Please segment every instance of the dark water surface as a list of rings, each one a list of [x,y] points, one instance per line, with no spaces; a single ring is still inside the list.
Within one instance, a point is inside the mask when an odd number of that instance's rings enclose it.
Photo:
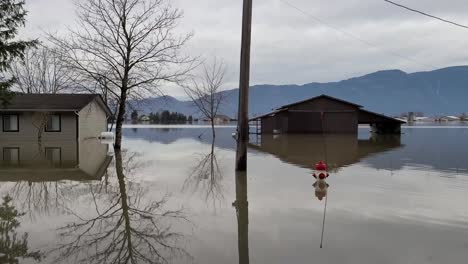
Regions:
[[[124,128],[124,151],[115,152],[105,144],[93,139],[80,142],[1,142],[0,195],[9,195],[0,207],[0,264],[17,259],[21,263],[243,263],[453,263],[467,263],[468,256],[468,127],[404,127],[402,136],[371,136],[366,128],[359,128],[359,136],[330,135],[252,136],[249,151],[249,171],[245,174],[234,174],[235,142],[231,135],[235,127],[219,127],[214,145],[208,127],[140,127]],[[324,181],[316,181],[312,175],[314,163],[323,159],[329,166],[330,176]]]

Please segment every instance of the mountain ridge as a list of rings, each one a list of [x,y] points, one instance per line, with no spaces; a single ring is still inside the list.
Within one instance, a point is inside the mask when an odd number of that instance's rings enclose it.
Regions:
[[[325,94],[362,105],[368,110],[389,115],[397,115],[403,112],[413,111],[423,112],[428,115],[459,114],[463,112],[468,112],[468,66],[453,66],[434,70],[409,73],[396,69],[382,70],[359,76],[332,82],[313,82],[300,85],[296,84],[287,84],[283,85],[265,84],[254,85],[250,87],[249,106],[250,115],[253,116],[267,112],[276,107],[322,94]],[[167,95],[162,97],[148,98],[130,103],[132,109],[136,109],[143,113],[156,112],[166,110],[197,116],[197,112],[191,101],[182,101]],[[237,111],[238,88],[224,90],[220,92],[226,98],[219,112],[234,117]]]

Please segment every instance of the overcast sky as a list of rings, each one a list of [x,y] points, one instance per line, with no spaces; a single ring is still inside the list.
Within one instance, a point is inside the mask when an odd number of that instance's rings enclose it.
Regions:
[[[312,82],[336,81],[386,69],[399,69],[409,72],[422,71],[451,66],[468,64],[468,29],[459,28],[391,5],[381,0],[254,0],[253,12],[251,66],[251,84],[302,84]],[[194,36],[187,47],[187,51],[194,55],[205,57],[215,56],[223,58],[226,62],[228,69],[225,89],[236,88],[238,84],[242,5],[242,0],[173,0],[173,4],[185,13],[179,29],[188,32],[193,32]],[[27,28],[23,30],[22,35],[41,38],[41,31],[61,31],[68,25],[73,26],[75,19],[73,0],[26,0],[26,6],[29,12]],[[468,5],[465,0],[395,0],[395,1],[468,26]],[[179,98],[184,97],[181,89],[171,89],[168,93]],[[305,15],[284,2],[292,4],[310,15]],[[317,18],[323,22],[316,21],[313,17]]]

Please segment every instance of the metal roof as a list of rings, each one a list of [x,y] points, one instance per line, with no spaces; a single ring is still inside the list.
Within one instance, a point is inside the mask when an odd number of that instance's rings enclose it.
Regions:
[[[333,100],[342,103],[354,106],[359,108],[363,107],[363,106],[353,103],[340,99],[330,96],[323,94],[318,96],[310,98],[300,101],[285,105],[282,106],[278,108],[275,108],[275,110],[277,110],[290,107],[296,105],[311,101],[322,98]]]

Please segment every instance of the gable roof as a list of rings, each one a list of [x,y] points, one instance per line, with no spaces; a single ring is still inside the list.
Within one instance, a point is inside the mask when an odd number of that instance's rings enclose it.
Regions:
[[[273,109],[272,111],[262,115],[256,116],[248,120],[250,121],[254,120],[275,114],[283,111],[288,110],[289,107],[293,106],[307,102],[312,101],[323,98],[326,99],[335,101],[349,105],[359,108],[362,108],[363,106],[356,104],[340,99],[330,96],[323,94],[322,95],[310,98],[300,101],[278,107]]]
[[[79,111],[89,104],[91,102],[96,99],[108,116],[112,116],[112,113],[99,94],[27,94],[17,93],[5,107],[0,107],[0,112],[3,111]]]
[[[318,96],[310,98],[300,101],[285,105],[282,106],[274,109],[275,110],[279,110],[285,108],[286,108],[300,104],[307,102],[312,101],[319,99],[323,99],[322,98],[335,101],[353,106],[360,108],[364,107],[363,106],[353,103],[340,99],[330,96],[323,94]]]
[[[405,121],[398,119],[394,118],[381,114],[373,112],[363,109],[359,109],[359,111],[367,114],[376,116],[383,119],[393,122],[396,122],[402,124],[406,123]]]

